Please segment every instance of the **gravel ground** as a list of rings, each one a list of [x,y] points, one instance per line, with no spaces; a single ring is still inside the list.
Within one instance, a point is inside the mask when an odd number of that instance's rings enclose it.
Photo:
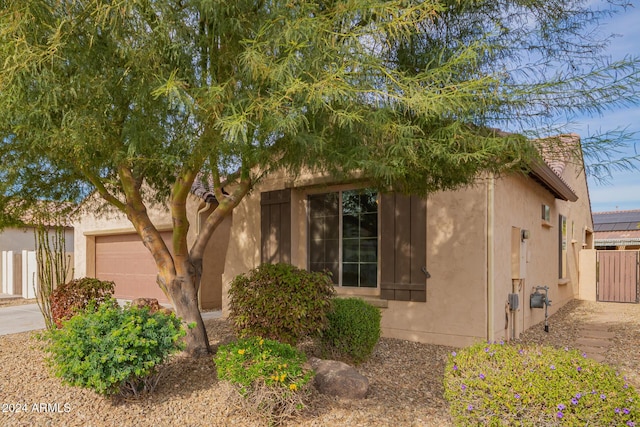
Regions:
[[[155,392],[138,400],[116,401],[100,397],[91,391],[62,385],[59,379],[51,377],[43,361],[42,343],[33,337],[31,332],[0,337],[0,426],[166,426],[178,424],[185,426],[248,426],[259,425],[258,421],[241,417],[226,406],[211,357],[194,360],[176,357],[169,362]],[[377,346],[371,359],[357,369],[370,379],[370,392],[366,399],[353,402],[314,395],[310,405],[300,417],[290,422],[294,426],[452,426],[443,397],[442,378],[445,361],[452,348],[382,338]],[[630,382],[639,385],[640,355],[636,348],[640,342],[640,305],[591,303],[582,301],[572,301],[550,318],[550,333],[545,333],[541,324],[532,328],[518,341],[542,343],[562,347],[573,347],[583,323],[599,320],[602,312],[616,312],[610,328],[616,335],[607,354],[607,363],[614,365],[630,377]],[[234,338],[225,320],[213,319],[206,322],[213,348]]]

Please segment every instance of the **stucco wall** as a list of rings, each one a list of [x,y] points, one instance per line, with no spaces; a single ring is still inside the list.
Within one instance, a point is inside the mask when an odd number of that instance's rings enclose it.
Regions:
[[[36,238],[32,227],[6,229],[0,232],[0,252],[2,256],[0,263],[0,279],[2,292],[15,295],[19,295],[25,298],[34,298],[38,279],[36,275],[38,264],[35,254],[36,246]],[[71,262],[69,274],[69,279],[71,278],[74,254],[74,236],[73,229],[67,227],[64,234],[66,258]],[[55,232],[50,230],[48,237],[52,246]]]
[[[580,253],[579,260],[580,284],[578,298],[583,300],[592,301],[597,301],[597,290],[596,259],[597,251],[594,249],[583,249]]]
[[[427,302],[423,303],[389,301],[389,307],[383,310],[382,326],[384,336],[455,346],[470,345],[486,336],[486,281],[487,277],[486,260],[487,241],[486,236],[486,196],[485,185],[481,184],[454,192],[441,192],[430,195],[427,200],[427,268],[431,276],[427,281]]]
[[[8,228],[0,231],[0,251],[11,251],[18,252],[24,250],[32,251],[36,249],[34,230],[32,227],[26,227],[24,228]],[[65,230],[65,252],[73,252],[74,248],[74,233],[72,229],[69,228]]]
[[[496,181],[496,193],[495,214],[496,212],[494,257],[496,266],[495,273],[494,334],[497,339],[509,336],[513,330],[505,331],[505,316],[509,311],[499,309],[505,306],[509,292],[515,291],[519,293],[520,308],[509,318],[509,322],[515,322],[516,335],[532,326],[544,321],[544,309],[529,308],[529,297],[535,286],[549,286],[549,298],[552,303],[548,309],[549,315],[554,313],[571,299],[578,297],[580,287],[579,274],[579,256],[584,246],[583,229],[592,229],[592,224],[589,197],[583,172],[569,163],[564,170],[563,178],[579,197],[576,202],[563,201],[555,198],[544,188],[532,180],[522,175],[516,175]],[[529,230],[529,238],[522,241],[521,276],[522,281],[513,286],[510,264],[513,249],[510,240],[513,227]],[[564,278],[559,278],[559,214],[567,217],[567,272]],[[550,221],[546,222],[542,220],[542,203],[550,207]],[[514,327],[514,323],[509,323],[508,328]]]

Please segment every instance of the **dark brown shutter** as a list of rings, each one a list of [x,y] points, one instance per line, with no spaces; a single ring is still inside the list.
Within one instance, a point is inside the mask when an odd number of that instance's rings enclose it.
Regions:
[[[261,263],[291,263],[291,190],[289,189],[261,192]]]
[[[426,302],[426,201],[418,197],[391,193],[381,195],[380,217],[381,221],[381,298],[390,300]]]

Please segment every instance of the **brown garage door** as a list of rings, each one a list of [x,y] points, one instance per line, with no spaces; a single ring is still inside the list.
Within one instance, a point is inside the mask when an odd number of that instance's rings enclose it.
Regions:
[[[156,265],[151,254],[141,241],[137,234],[117,234],[119,235],[96,236],[95,241],[95,267],[96,277],[102,280],[109,280],[115,282],[115,298],[132,299],[140,297],[157,298],[159,302],[168,302],[167,298],[156,283],[157,269]],[[163,232],[162,236],[166,243],[171,241],[171,232]]]

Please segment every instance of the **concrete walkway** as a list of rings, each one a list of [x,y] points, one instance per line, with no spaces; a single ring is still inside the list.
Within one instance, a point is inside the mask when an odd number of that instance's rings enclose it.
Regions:
[[[37,304],[27,304],[5,307],[0,307],[0,335],[5,335],[36,330],[44,329],[45,325],[43,317]],[[218,318],[222,315],[221,311],[212,311],[202,313],[203,320],[214,318]]]
[[[44,320],[37,304],[28,304],[24,305],[19,305],[0,308],[0,335],[4,335],[29,331],[43,329],[45,328]]]
[[[615,337],[615,333],[610,331],[616,320],[613,313],[604,312],[596,315],[587,322],[584,323],[579,331],[579,337],[576,341],[578,348],[582,351],[586,353],[588,357],[599,362],[605,361],[605,354],[608,348],[611,344],[611,339]]]

